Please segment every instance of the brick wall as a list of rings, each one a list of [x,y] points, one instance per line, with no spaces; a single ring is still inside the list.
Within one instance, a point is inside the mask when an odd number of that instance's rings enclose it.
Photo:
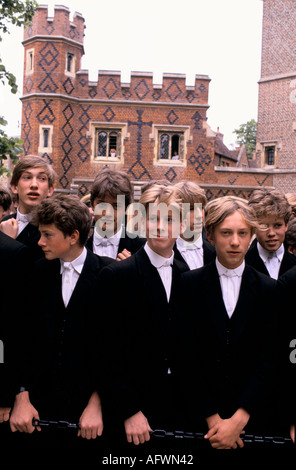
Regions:
[[[193,180],[207,188],[209,197],[218,194],[221,189],[225,193],[236,193],[247,194],[251,187],[263,185],[272,185],[272,175],[262,177],[243,171],[232,172],[227,170],[217,171],[215,155],[215,133],[209,131],[207,116],[210,79],[207,75],[196,75],[194,86],[186,86],[186,76],[182,74],[163,74],[162,84],[154,84],[152,72],[131,72],[130,83],[122,83],[120,71],[99,71],[98,78],[94,83],[89,81],[88,71],[80,69],[83,52],[84,20],[80,14],[75,14],[72,23],[69,18],[69,8],[61,6],[55,7],[54,18],[48,18],[47,6],[42,6],[37,9],[32,25],[25,30],[23,43],[25,48],[22,127],[25,154],[40,154],[53,165],[58,175],[57,187],[61,190],[69,191],[73,182],[78,186],[79,194],[86,193],[95,175],[106,166],[127,172],[134,184],[138,186],[151,179],[165,179],[172,182],[180,180]],[[98,125],[101,129],[122,126],[122,154],[118,162],[96,158],[95,129]],[[184,159],[180,161],[162,161],[157,158],[159,143],[159,132],[162,129],[184,133]],[[52,137],[50,150],[40,152],[40,134],[42,126],[50,128]],[[74,56],[74,69],[66,70],[68,53]],[[33,53],[33,69],[29,67]]]

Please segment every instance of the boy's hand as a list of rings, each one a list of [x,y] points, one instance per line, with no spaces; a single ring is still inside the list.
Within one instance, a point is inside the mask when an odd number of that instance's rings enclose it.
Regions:
[[[93,392],[88,403],[81,416],[79,421],[80,427],[77,435],[87,439],[94,439],[102,435],[103,429],[103,423],[101,403],[100,398],[97,392]]]
[[[16,432],[16,431],[28,433],[32,433],[36,429],[41,432],[40,426],[34,427],[32,423],[33,419],[39,419],[39,415],[37,411],[33,406],[30,401],[28,392],[24,391],[16,395],[15,402],[11,413],[10,420],[10,427],[12,432]]]
[[[149,431],[152,431],[146,418],[141,411],[124,421],[125,430],[128,442],[130,443],[132,442],[136,445],[141,444],[145,442],[150,440],[150,436]]]
[[[4,233],[12,238],[16,239],[18,230],[18,223],[16,219],[12,218],[9,219],[1,222],[0,225],[0,230]]]
[[[9,416],[11,409],[10,407],[0,407],[0,423],[1,423],[5,422],[9,420]]]
[[[211,428],[204,437],[209,440],[212,447],[218,449],[236,449],[237,446],[242,447],[245,445],[240,437],[241,431],[233,422],[229,419],[222,419]]]
[[[244,434],[243,428],[245,427],[249,420],[250,416],[248,412],[241,408],[239,408],[230,419],[222,419],[219,415],[215,415],[207,420],[210,428],[206,435],[204,437],[209,440],[212,447],[219,449],[236,449],[238,446],[242,448],[244,444],[240,436],[242,434]],[[211,420],[214,416],[215,420]]]
[[[295,425],[291,425],[290,428],[290,436],[292,440],[293,443],[295,443]]]
[[[131,252],[130,252],[126,249],[125,249],[120,253],[118,253],[117,257],[117,261],[123,260],[129,258],[131,256]]]

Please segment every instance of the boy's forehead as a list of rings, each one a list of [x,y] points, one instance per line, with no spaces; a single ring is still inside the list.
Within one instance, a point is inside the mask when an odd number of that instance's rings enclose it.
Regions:
[[[112,204],[121,202],[123,200],[124,196],[122,195],[113,196],[109,194],[105,194],[101,196],[97,196],[94,201],[95,201],[96,204],[101,203],[107,203]]]
[[[38,226],[40,232],[46,232],[44,231],[53,232],[60,232],[60,229],[53,223],[51,224],[39,224],[39,228]]]
[[[47,174],[46,167],[34,167],[26,169],[23,172],[23,174],[27,173],[36,174]]]
[[[281,223],[285,222],[284,217],[280,217],[276,215],[269,215],[267,214],[260,217],[260,221],[259,219],[260,224],[270,224]]]

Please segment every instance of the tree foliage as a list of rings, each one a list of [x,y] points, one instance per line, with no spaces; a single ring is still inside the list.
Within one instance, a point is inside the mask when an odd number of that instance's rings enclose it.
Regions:
[[[239,128],[233,131],[235,132],[237,138],[236,143],[240,145],[240,146],[245,145],[248,158],[252,158],[253,154],[254,151],[256,147],[257,125],[257,121],[253,119],[249,121],[248,120],[245,124],[241,124]]]
[[[9,34],[9,27],[11,24],[19,27],[26,26],[31,22],[38,4],[35,0],[0,0],[0,43],[2,40],[3,34]],[[9,138],[2,128],[6,126],[7,122],[3,116],[0,116],[0,175],[7,173],[9,170],[4,166],[3,161],[10,158],[13,164],[17,162],[19,154],[23,152],[22,147],[23,142],[19,139],[15,138]],[[10,87],[10,91],[15,94],[17,91],[17,86],[16,77],[6,68],[0,56],[0,81],[3,85],[7,85]]]

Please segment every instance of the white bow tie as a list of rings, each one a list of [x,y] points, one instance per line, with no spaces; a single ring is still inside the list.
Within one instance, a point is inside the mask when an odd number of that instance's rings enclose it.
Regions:
[[[187,245],[183,245],[182,250],[192,250],[199,249],[201,248],[200,243],[197,243],[197,240],[196,242],[188,243],[185,244]]]
[[[99,238],[95,237],[94,240],[94,241],[97,246],[101,246],[106,247],[112,245],[116,245],[116,239],[114,238]]]
[[[159,267],[167,267],[172,265],[173,263],[173,261],[169,260],[165,262]]]
[[[27,214],[24,214],[18,213],[17,217],[17,221],[20,222],[24,223],[28,223],[30,222],[29,218]]]
[[[242,277],[233,270],[225,270],[227,271],[223,272],[222,276],[229,277]]]
[[[71,263],[73,262],[63,262],[61,265],[61,274],[66,270],[70,270],[72,269],[73,271],[74,267],[73,264]]]

